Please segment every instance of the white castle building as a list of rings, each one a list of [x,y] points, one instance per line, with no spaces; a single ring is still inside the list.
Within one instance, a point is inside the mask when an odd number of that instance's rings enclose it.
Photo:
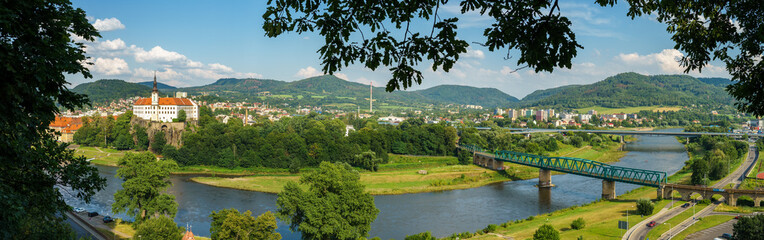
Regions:
[[[140,118],[154,122],[171,122],[178,117],[178,112],[181,110],[185,111],[186,115],[186,120],[194,120],[198,119],[199,113],[199,108],[197,104],[191,100],[186,98],[160,98],[158,94],[156,76],[154,76],[153,90],[150,98],[140,98],[134,103],[133,110],[134,115]]]

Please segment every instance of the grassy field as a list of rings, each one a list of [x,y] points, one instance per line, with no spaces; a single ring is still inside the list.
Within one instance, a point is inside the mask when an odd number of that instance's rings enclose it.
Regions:
[[[580,113],[584,113],[590,110],[596,110],[600,114],[604,114],[627,113],[636,113],[643,110],[654,111],[678,111],[683,107],[675,106],[646,106],[636,107],[614,108],[610,108],[595,106],[593,107],[588,107],[584,108],[574,109]]]
[[[503,181],[538,178],[538,169],[516,164],[505,164],[505,170],[499,172],[472,165],[457,165],[457,157],[449,156],[411,156],[390,154],[389,163],[381,165],[378,172],[361,171],[361,182],[365,185],[368,192],[377,195],[428,192],[472,188]],[[196,177],[191,180],[201,183],[221,187],[264,192],[276,193],[280,192],[288,181],[297,181],[306,170],[301,170],[301,174],[289,174],[282,172],[262,172],[253,176],[235,177]],[[550,154],[584,158],[606,162],[617,161],[626,152],[618,151],[620,144],[614,144],[605,149],[596,150],[589,147],[575,148],[568,145],[560,144],[560,150]],[[419,174],[418,170],[425,170],[428,174]]]
[[[723,223],[728,221],[734,218],[733,216],[723,215],[710,215],[712,216],[707,216],[700,219],[700,220],[672,238],[673,239],[685,239],[687,235],[704,230]]]
[[[560,231],[561,239],[575,239],[580,236],[587,240],[592,239],[619,239],[625,231],[617,229],[617,225],[618,221],[627,221],[627,209],[631,214],[635,210],[636,200],[642,198],[649,198],[653,199],[657,196],[654,188],[641,187],[621,196],[616,201],[600,201],[556,211],[552,213],[535,216],[528,219],[508,222],[500,225],[496,233],[501,236],[494,235],[482,235],[476,236],[470,239],[505,239],[502,236],[507,236],[517,239],[527,239],[532,238],[533,233],[543,224],[549,224]],[[579,217],[584,219],[586,223],[585,228],[578,230],[571,229],[570,224]],[[630,227],[650,216],[642,216],[629,214],[628,219]],[[672,201],[669,200],[656,201],[655,213]]]
[[[100,165],[117,166],[118,160],[122,158],[126,152],[131,152],[129,151],[122,151],[113,149],[93,147],[84,147],[82,146],[75,149],[75,155],[79,155],[84,156],[89,159],[91,163]]]

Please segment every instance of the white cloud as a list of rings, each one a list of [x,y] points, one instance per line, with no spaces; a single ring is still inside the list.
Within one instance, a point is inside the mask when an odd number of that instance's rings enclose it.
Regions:
[[[346,74],[340,73],[334,73],[333,75],[341,79],[348,81],[349,78],[348,78]]]
[[[104,19],[96,19],[95,23],[93,25],[97,30],[101,32],[117,30],[126,28],[124,27],[126,26],[122,24],[119,19],[113,18],[108,18]]]
[[[304,78],[306,78],[324,75],[323,72],[319,71],[311,66],[308,66],[308,67],[300,69],[295,75],[296,76]]]
[[[208,64],[211,69],[214,70],[222,72],[233,72],[233,69],[229,67],[219,63],[211,63],[213,64]]]
[[[166,63],[175,62],[179,62],[187,60],[186,56],[176,52],[166,50],[159,46],[156,46],[149,51],[141,50],[135,54],[135,60],[140,63],[147,62],[159,62]]]
[[[658,66],[663,73],[679,74],[683,72],[685,68],[681,67],[678,61],[682,58],[683,54],[675,49],[665,49],[658,53],[653,53],[645,55],[640,55],[637,53],[624,54],[620,54],[617,58],[624,62],[628,64],[637,65],[649,65]]]
[[[120,58],[96,58],[93,65],[90,69],[98,73],[106,75],[118,75],[125,74],[130,72],[128,65],[126,61]]]
[[[468,51],[462,56],[469,58],[484,59],[485,57],[484,51],[471,49],[466,50]]]
[[[124,41],[119,38],[112,40],[108,40],[101,42],[96,42],[95,48],[99,50],[110,51],[123,50],[127,48],[127,47]]]
[[[142,68],[137,68],[139,69],[135,69],[133,76],[140,82],[153,80],[154,72],[156,74],[158,81],[162,82],[166,82],[171,80],[180,79],[188,79],[185,75],[174,70],[169,68],[165,68],[164,71],[154,71]]]

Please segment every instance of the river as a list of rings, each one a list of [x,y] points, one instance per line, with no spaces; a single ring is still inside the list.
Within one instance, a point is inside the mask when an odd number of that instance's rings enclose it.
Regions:
[[[520,219],[598,200],[601,196],[601,180],[568,174],[552,176],[552,183],[557,186],[546,190],[536,188],[537,179],[499,183],[471,189],[412,194],[375,196],[375,203],[380,212],[371,229],[370,237],[402,239],[408,235],[430,230],[436,237],[444,237],[453,233],[466,231],[473,232],[490,224],[498,224],[512,220]],[[188,179],[193,176],[179,176],[173,175],[170,180],[173,184],[169,192],[175,196],[179,206],[175,221],[182,226],[190,226],[195,235],[209,236],[210,212],[226,208],[235,208],[241,211],[250,210],[255,216],[267,211],[275,211],[275,203],[277,196],[273,194],[214,187],[193,182]],[[662,136],[640,136],[638,140],[626,144],[624,148],[628,153],[618,162],[611,165],[665,171],[670,175],[681,169],[688,157],[684,148],[674,137]],[[114,193],[121,188],[121,180],[115,177],[116,167],[97,166],[101,176],[107,178],[107,187],[95,195],[89,204],[65,194],[68,205],[106,214],[110,213]],[[282,234],[283,239],[300,239],[299,233],[292,233],[285,224],[279,222],[277,231]],[[616,192],[620,195],[640,186],[624,183],[616,183]],[[681,129],[670,129],[665,131],[681,131]],[[128,218],[121,214],[116,214],[117,217]]]

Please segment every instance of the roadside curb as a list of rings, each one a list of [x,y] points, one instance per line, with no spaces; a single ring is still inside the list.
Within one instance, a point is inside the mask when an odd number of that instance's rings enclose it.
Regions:
[[[68,211],[64,214],[71,219],[77,224],[94,236],[99,240],[106,240],[109,238],[108,237],[104,235],[93,226],[76,214],[72,213]]]

